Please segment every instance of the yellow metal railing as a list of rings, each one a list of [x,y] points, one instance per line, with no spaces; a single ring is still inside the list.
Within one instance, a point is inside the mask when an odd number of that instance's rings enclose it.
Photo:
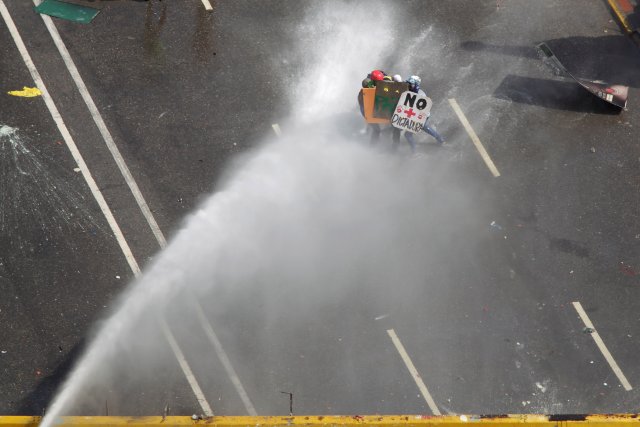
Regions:
[[[301,416],[281,417],[217,416],[194,419],[186,416],[150,417],[118,417],[106,416],[86,417],[78,416],[57,418],[53,424],[55,427],[76,426],[105,427],[147,427],[151,426],[166,427],[208,426],[223,427],[288,427],[293,426],[316,427],[364,426],[397,427],[444,427],[478,423],[486,427],[505,427],[526,424],[530,427],[573,427],[589,425],[589,427],[612,427],[625,423],[639,423],[640,419],[637,414],[594,414],[590,415],[467,415],[445,416],[416,415],[350,416]],[[42,417],[20,416],[0,416],[0,427],[38,427]]]
[[[616,16],[627,33],[633,33],[634,29],[627,18],[628,11],[627,13],[620,4],[621,1],[625,1],[628,5],[628,0],[607,0],[610,6],[614,12]]]

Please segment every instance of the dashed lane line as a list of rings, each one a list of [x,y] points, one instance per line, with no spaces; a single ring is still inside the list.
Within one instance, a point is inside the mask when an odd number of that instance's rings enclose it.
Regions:
[[[282,135],[281,129],[277,123],[273,124],[272,125],[272,129],[273,129],[275,134],[279,137]]]
[[[190,385],[203,411],[205,416],[210,417],[214,415],[214,414],[199,385],[182,351],[176,341],[174,336],[164,318],[160,318],[159,322],[164,334],[170,345],[178,362],[184,373],[186,378]]]
[[[28,69],[36,85],[41,92],[46,105],[64,140],[108,223],[133,273],[137,278],[142,272],[114,216],[90,172],[72,137],[44,83],[3,0],[0,0],[0,12],[22,57],[23,61]],[[177,345],[171,333],[167,328],[163,328],[166,337],[196,397],[205,413],[212,413],[208,402],[202,400],[204,397],[181,351],[176,351]]]
[[[256,416],[258,415],[238,376],[220,342],[218,338],[206,317],[200,305],[201,304],[194,304],[197,316],[200,318],[201,325],[205,325],[205,332],[215,350],[218,357],[222,363],[226,371],[242,401],[248,414],[251,416]]]
[[[209,0],[202,0],[202,2],[204,6],[206,11],[212,12],[213,10],[213,9],[212,5],[211,5]]]
[[[439,416],[441,413],[418,372],[409,356],[399,338],[393,329],[389,329],[387,332],[400,355],[413,378],[427,404],[431,410],[433,414]]]
[[[470,137],[475,146],[482,158],[494,177],[498,177],[501,175],[490,157],[484,147],[477,135],[455,99],[451,98],[449,102],[452,108],[458,117],[460,121]]]
[[[590,334],[612,369],[615,374],[626,391],[633,390],[631,385],[622,371],[607,348],[599,334],[583,308],[580,302],[572,302],[573,305],[585,325],[591,332]]]

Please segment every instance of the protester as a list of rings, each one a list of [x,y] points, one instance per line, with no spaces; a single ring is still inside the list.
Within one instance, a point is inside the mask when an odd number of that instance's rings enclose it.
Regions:
[[[420,88],[421,82],[421,77],[414,75],[406,80],[409,85],[409,89],[413,92],[423,96],[427,96],[425,92]],[[445,139],[431,126],[427,123],[430,117],[430,112],[427,117],[427,120],[424,125],[423,130],[430,135],[436,139],[439,144],[445,143]],[[413,140],[413,136],[410,132],[406,132],[405,136],[411,145],[413,150],[415,150],[415,142],[409,140]]]
[[[383,81],[387,77],[386,73],[380,70],[373,70],[362,82],[362,88],[375,88],[377,81]],[[370,142],[373,146],[379,141],[381,130],[379,123],[368,123],[368,126],[371,130],[371,137]],[[364,118],[364,101],[362,92],[361,90],[358,96],[358,101],[360,108],[361,113]]]

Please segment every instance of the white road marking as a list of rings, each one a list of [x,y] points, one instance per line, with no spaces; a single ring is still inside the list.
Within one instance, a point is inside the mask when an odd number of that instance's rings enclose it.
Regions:
[[[141,211],[153,233],[162,248],[166,247],[166,240],[150,210],[150,209],[128,167],[114,141],[112,137],[78,70],[58,32],[57,28],[50,17],[44,14],[40,14],[59,52],[91,115],[120,171],[136,201]],[[34,5],[37,6],[41,3],[41,0],[33,0]]]
[[[602,339],[579,302],[572,302],[573,305],[586,327],[593,331],[590,334],[594,340],[615,374],[626,391],[632,390],[632,387],[604,343]]]
[[[158,243],[161,248],[165,248],[167,244],[166,240],[145,199],[130,171],[89,92],[53,21],[48,15],[40,14],[77,87],[122,175],[126,182]],[[236,387],[250,415],[257,415],[255,410],[221,345],[218,341],[214,347],[232,381]],[[213,329],[204,316],[199,316],[203,329],[215,337]],[[209,12],[213,10],[208,0],[202,0],[205,7]],[[196,310],[202,311],[199,303],[195,300]],[[32,0],[36,6],[40,4],[42,0]],[[163,112],[159,117],[159,119],[167,113]]]
[[[209,0],[202,0],[203,6],[204,4],[205,10],[206,10],[210,12],[214,10],[213,9],[212,5],[211,5]]]
[[[25,63],[36,85],[40,90],[46,105],[62,136],[106,219],[135,277],[139,277],[141,273],[140,268],[120,228],[89,170],[59,112],[31,58],[27,49],[3,0],[0,0],[0,12]],[[181,351],[176,352],[176,341],[171,342],[173,336],[164,334],[169,342],[180,365],[205,413],[212,413],[209,405],[206,400],[202,401],[204,397],[195,380],[188,377],[191,371]]]
[[[440,416],[441,414],[421,377],[410,358],[399,338],[393,329],[389,329],[387,332],[400,355],[412,376],[425,400],[434,415]]]
[[[465,129],[469,135],[471,139],[484,161],[494,177],[500,176],[500,174],[492,160],[488,154],[474,130],[455,99],[451,98],[449,102],[452,108],[457,115],[460,121]]]
[[[184,356],[164,318],[160,318],[159,322],[160,322],[163,332],[169,343],[179,364],[185,374],[186,378],[195,394],[197,399],[200,404],[205,416],[210,417],[214,415],[212,410],[203,393]]]
[[[195,306],[197,314],[204,329],[227,373],[235,387],[237,392],[242,400],[249,415],[254,416],[258,415],[236,372],[231,363],[218,338],[206,317],[200,305],[196,303]]]
[[[272,124],[272,127],[274,131],[277,136],[281,136],[282,134],[281,130],[278,124],[276,123],[277,124]]]
[[[76,85],[123,177],[127,183],[141,211],[161,248],[165,248],[167,244],[166,240],[159,226],[119,150],[86,86],[55,25],[48,15],[40,14]],[[209,337],[214,337],[215,342],[214,347],[250,415],[257,415],[255,410],[248,396],[215,334],[212,327],[208,322],[205,316],[198,316],[203,328]],[[213,11],[211,5],[208,0],[203,0],[206,10]],[[202,313],[202,309],[196,300],[195,305],[198,312]],[[36,7],[40,4],[42,0],[33,0]],[[182,367],[186,363],[186,359],[180,363]],[[167,113],[163,112],[159,117],[159,119]],[[192,384],[193,391],[197,394],[195,389]]]
[[[42,97],[46,105],[64,140],[108,223],[131,269],[136,275],[140,273],[140,269],[122,232],[101,192],[98,187],[65,124],[40,75],[33,62],[27,49],[3,0],[0,0],[0,12],[8,28],[25,64],[29,71],[37,87],[42,93]]]

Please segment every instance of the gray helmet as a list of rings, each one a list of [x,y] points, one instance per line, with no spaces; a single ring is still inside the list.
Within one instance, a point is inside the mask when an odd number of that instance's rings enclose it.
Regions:
[[[408,83],[411,91],[415,91],[416,92],[420,89],[420,85],[421,81],[420,77],[415,75],[413,75],[407,79],[406,83]]]

